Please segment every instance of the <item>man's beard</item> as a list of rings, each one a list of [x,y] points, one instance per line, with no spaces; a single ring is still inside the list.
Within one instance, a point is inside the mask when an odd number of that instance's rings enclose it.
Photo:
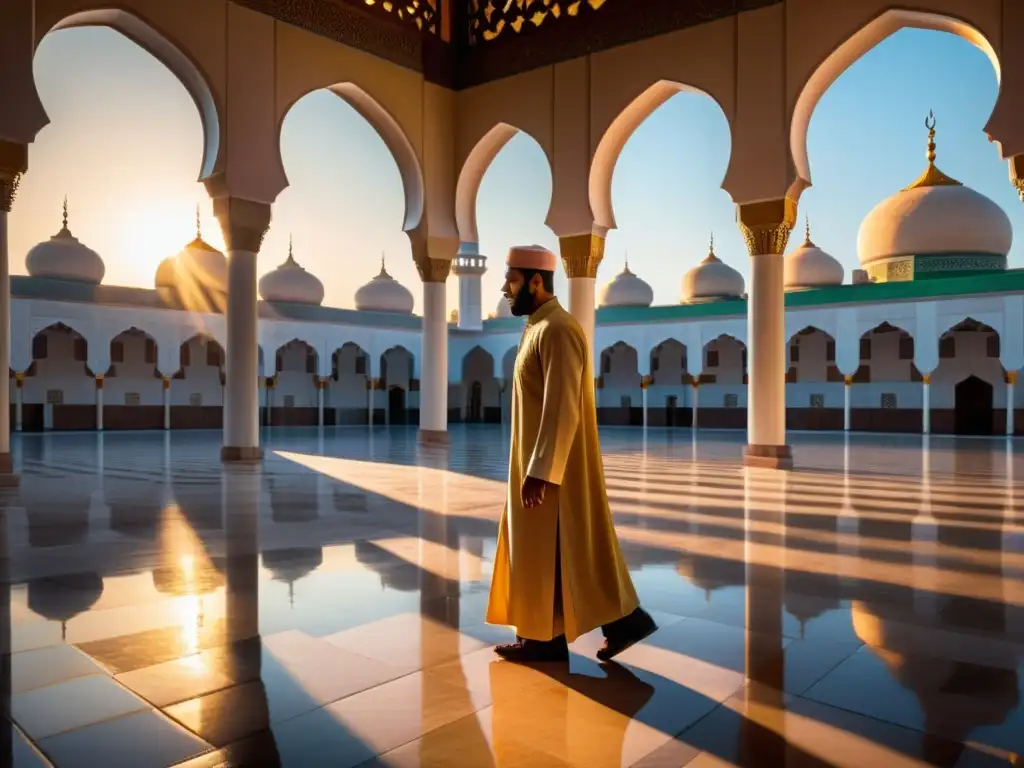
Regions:
[[[522,287],[516,295],[511,304],[511,311],[512,315],[517,317],[529,315],[534,311],[536,303],[536,298],[526,285]]]

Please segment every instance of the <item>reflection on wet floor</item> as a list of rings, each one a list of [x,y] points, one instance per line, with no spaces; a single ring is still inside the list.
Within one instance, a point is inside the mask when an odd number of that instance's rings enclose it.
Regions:
[[[512,633],[483,623],[497,521],[503,501],[508,435],[499,428],[462,428],[447,449],[419,447],[411,430],[278,431],[270,434],[262,467],[221,467],[218,433],[22,436],[15,448],[23,488],[0,500],[0,693],[6,709],[0,764],[12,766],[363,766],[647,766],[1018,766],[1024,743],[1021,671],[1024,661],[1024,517],[1018,482],[1024,456],[1006,440],[794,435],[795,472],[744,470],[738,463],[741,434],[610,430],[602,436],[609,492],[632,577],[661,630],[608,665],[594,660],[600,637],[579,639],[569,667],[525,668],[498,661],[490,649]]]

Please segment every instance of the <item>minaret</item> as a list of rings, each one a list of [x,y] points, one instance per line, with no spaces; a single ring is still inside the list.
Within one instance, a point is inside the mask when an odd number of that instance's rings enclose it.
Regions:
[[[486,257],[473,253],[458,253],[453,262],[453,272],[459,279],[459,300],[458,325],[459,329],[476,330],[482,330],[482,296],[481,279],[486,270]]]

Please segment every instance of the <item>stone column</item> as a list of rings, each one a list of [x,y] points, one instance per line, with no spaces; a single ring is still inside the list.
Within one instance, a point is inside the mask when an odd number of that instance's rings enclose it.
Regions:
[[[691,429],[695,431],[698,427],[699,399],[699,379],[694,379],[691,384],[692,388],[691,409]]]
[[[266,426],[273,426],[274,389],[276,384],[275,377],[272,376],[265,379],[266,401]]]
[[[423,283],[424,304],[421,355],[420,421],[418,434],[420,442],[446,444],[449,438],[447,429],[448,389],[448,321],[446,309],[446,280],[451,268],[451,260],[432,258],[422,253],[415,261]]]
[[[641,380],[642,400],[642,425],[644,430],[646,431],[648,427],[648,389],[653,380],[651,376],[643,376]]]
[[[368,427],[372,428],[374,420],[376,381],[368,376],[366,384],[367,389]]]
[[[931,374],[922,374],[922,434],[929,435],[931,430],[930,417],[930,386]]]
[[[0,446],[0,487],[10,487],[19,485],[19,478],[14,472],[10,448],[10,333],[10,294],[8,232],[8,218],[14,203],[22,174],[28,170],[28,145],[0,140],[0,370],[3,374],[0,378]]]
[[[171,401],[170,397],[171,377],[164,376],[162,380],[163,426],[163,430],[170,430],[171,426]]]
[[[559,237],[562,263],[569,279],[569,310],[579,323],[588,339],[591,362],[593,368],[594,339],[596,303],[595,292],[596,281],[599,265],[603,258],[605,239],[592,233]]]
[[[797,208],[795,201],[784,199],[738,205],[738,220],[752,260],[748,305],[748,442],[743,461],[746,465],[773,468],[792,468],[792,452],[786,441],[785,397],[786,353],[783,264],[783,254],[796,218]]]
[[[851,427],[851,393],[853,382],[853,376],[848,375],[844,375],[844,406],[843,427],[844,431],[850,431]]]
[[[23,431],[23,399],[24,373],[15,373],[16,388],[15,397],[15,431],[19,432]]]
[[[224,402],[224,437],[221,455],[223,461],[253,461],[262,459],[259,429],[258,377],[257,256],[271,219],[271,204],[229,197],[214,198],[214,213],[221,225],[227,250],[228,268],[226,379]]]
[[[104,428],[104,400],[103,396],[104,380],[104,376],[98,375],[95,378],[95,397],[96,419],[96,427],[97,431],[102,432]]]
[[[324,401],[325,389],[327,385],[327,380],[318,376],[316,379],[317,400],[318,418],[318,426],[322,428],[324,425]]]
[[[1015,431],[1015,414],[1014,410],[1015,390],[1015,386],[1018,375],[1018,371],[1008,371],[1006,374],[1006,432],[1007,436],[1013,436]]]

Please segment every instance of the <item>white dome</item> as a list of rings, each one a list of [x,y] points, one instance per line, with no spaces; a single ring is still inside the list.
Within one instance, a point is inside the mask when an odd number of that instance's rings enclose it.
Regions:
[[[602,287],[598,296],[598,307],[611,307],[650,306],[653,301],[653,291],[651,286],[630,271],[627,261],[622,272]]]
[[[414,302],[411,292],[390,276],[387,272],[382,258],[380,273],[369,282],[358,289],[355,295],[356,309],[361,310],[379,311],[412,314]]]
[[[28,252],[26,259],[26,267],[30,276],[83,282],[94,284],[100,284],[105,274],[105,266],[101,257],[74,237],[68,228],[67,203],[65,199],[63,225],[61,230],[47,241],[39,243]]]
[[[494,317],[499,319],[504,318],[509,318],[513,317],[510,304],[506,298],[502,297],[498,302],[495,311]]]
[[[1006,213],[993,201],[944,174],[935,165],[934,122],[925,122],[929,128],[928,167],[919,179],[910,186],[877,205],[863,220],[858,233],[858,258],[864,267],[896,257],[913,257],[947,255],[1005,257],[1012,245],[1012,227]]]
[[[294,259],[291,244],[289,242],[289,252],[287,260],[274,270],[264,275],[259,282],[259,293],[264,300],[270,302],[284,302],[317,305],[322,303],[324,296],[324,286],[318,278],[300,266]]]
[[[697,266],[689,270],[682,278],[681,303],[713,299],[740,298],[744,293],[745,287],[743,277],[739,272],[725,264],[715,255],[712,244],[708,256]]]
[[[813,243],[810,238],[810,229],[808,223],[804,243],[784,259],[784,284],[786,290],[814,288],[842,284],[845,272],[843,267],[836,259]]]

